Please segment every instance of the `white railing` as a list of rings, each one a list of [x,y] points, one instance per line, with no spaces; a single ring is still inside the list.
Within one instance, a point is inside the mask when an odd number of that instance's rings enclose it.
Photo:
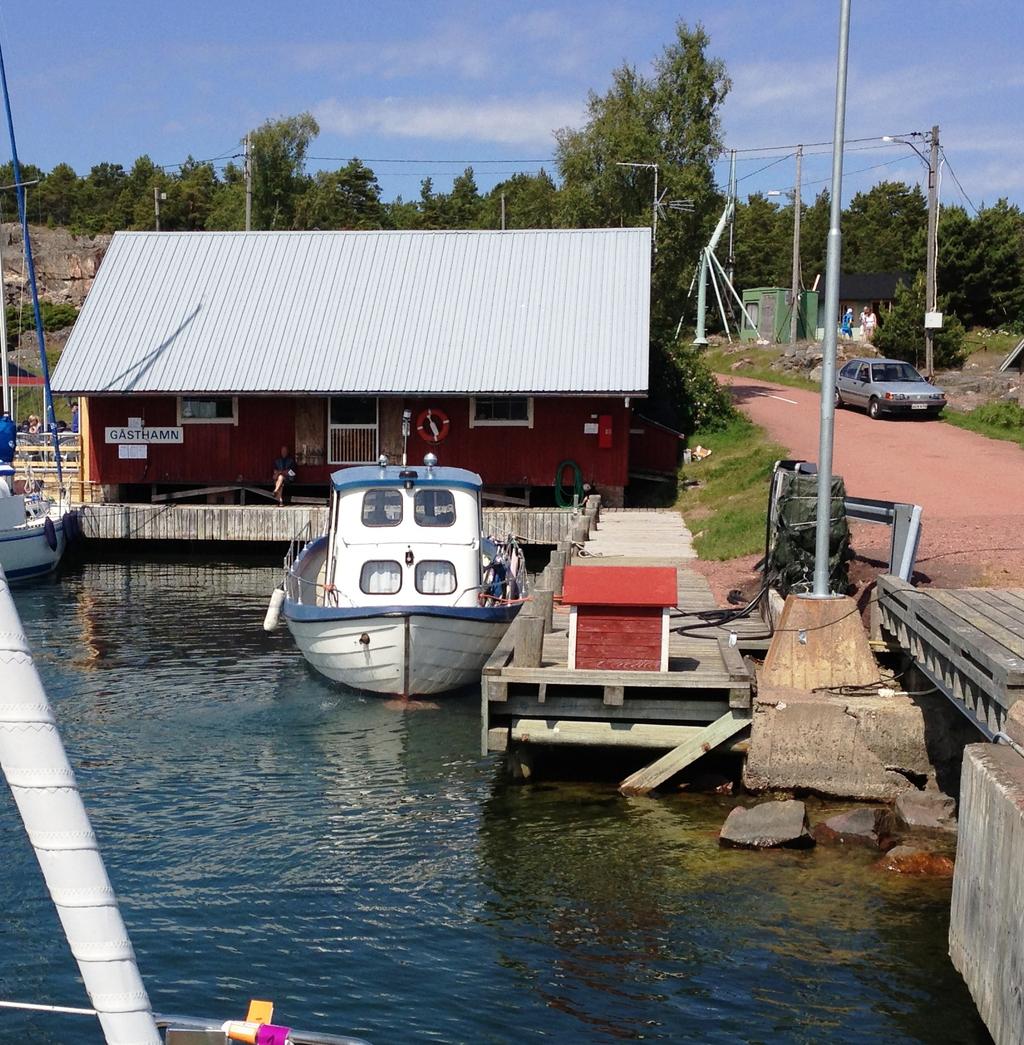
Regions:
[[[331,424],[329,428],[329,445],[328,464],[357,464],[374,463],[378,456],[378,428],[376,424],[347,425],[339,425]]]

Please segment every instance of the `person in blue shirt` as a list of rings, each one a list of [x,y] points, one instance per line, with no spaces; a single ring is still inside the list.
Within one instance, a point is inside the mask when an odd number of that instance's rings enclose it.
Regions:
[[[840,331],[843,337],[848,340],[852,339],[853,313],[852,306],[848,306],[843,315]]]
[[[0,417],[0,464],[12,464],[14,457],[17,439],[17,429],[8,412],[4,411]]]

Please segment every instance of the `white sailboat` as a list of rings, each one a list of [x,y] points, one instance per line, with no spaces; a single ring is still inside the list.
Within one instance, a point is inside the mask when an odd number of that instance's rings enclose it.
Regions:
[[[273,595],[265,626],[272,630],[281,613],[302,653],[318,672],[354,688],[405,697],[440,693],[477,682],[484,664],[521,607],[525,572],[515,540],[500,548],[481,538],[481,477],[461,468],[438,468],[434,454],[428,454],[422,468],[390,466],[384,456],[378,466],[344,468],[333,475],[328,532],[288,557],[284,584]]]

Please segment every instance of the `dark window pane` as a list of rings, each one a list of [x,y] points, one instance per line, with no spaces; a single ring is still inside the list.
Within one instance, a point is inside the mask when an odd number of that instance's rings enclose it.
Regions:
[[[377,400],[373,397],[331,397],[330,402],[330,424],[346,425],[365,424],[371,425],[377,423]]]
[[[453,525],[456,519],[454,498],[450,490],[444,489],[434,489],[427,488],[416,490],[414,497],[414,517],[417,524],[424,527],[449,526]]]
[[[529,421],[529,402],[528,397],[478,397],[474,400],[475,406],[474,419],[478,421]]]
[[[402,522],[403,514],[403,499],[400,491],[393,488],[374,488],[365,492],[362,505],[362,522],[365,527],[379,527],[398,526]]]
[[[234,414],[232,397],[183,397],[181,403],[181,413],[182,419],[206,420],[233,419]]]

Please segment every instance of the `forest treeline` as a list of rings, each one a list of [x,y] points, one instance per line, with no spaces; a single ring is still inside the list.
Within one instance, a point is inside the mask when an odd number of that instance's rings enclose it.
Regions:
[[[627,64],[615,70],[607,92],[590,94],[583,126],[556,131],[553,170],[516,174],[483,193],[468,167],[445,193],[425,178],[415,198],[384,201],[375,171],[356,157],[332,170],[308,170],[307,157],[320,128],[310,113],[268,121],[250,133],[253,162],[253,227],[259,229],[447,229],[500,227],[503,195],[508,228],[643,226],[651,221],[652,172],[619,165],[621,160],[656,163],[666,198],[693,200],[693,213],[670,212],[660,225],[652,279],[652,387],[664,375],[671,395],[687,351],[676,329],[692,329],[695,303],[688,293],[701,246],[706,242],[726,202],[713,174],[724,149],[719,112],[732,84],[722,61],[709,55],[710,40],[703,27],[678,23],[674,37],[646,74]],[[160,223],[164,230],[230,230],[244,228],[245,184],[241,157],[220,161],[189,160],[170,170],[143,155],[129,168],[101,162],[81,177],[66,163],[46,171],[24,164],[30,221],[85,234],[154,227],[154,189],[161,194]],[[1024,315],[1024,217],[1018,207],[1001,200],[970,213],[960,206],[943,206],[939,227],[939,307],[969,326],[1020,328]],[[854,195],[843,210],[843,269],[848,272],[907,272],[915,315],[914,287],[924,269],[927,207],[921,188],[889,180]],[[755,194],[738,204],[735,222],[735,274],[738,287],[791,285],[793,203]],[[824,191],[802,207],[801,282],[808,287],[823,274],[830,199]],[[5,220],[14,217],[13,194],[7,189],[0,196]],[[0,174],[4,186],[13,181],[9,164]]]

